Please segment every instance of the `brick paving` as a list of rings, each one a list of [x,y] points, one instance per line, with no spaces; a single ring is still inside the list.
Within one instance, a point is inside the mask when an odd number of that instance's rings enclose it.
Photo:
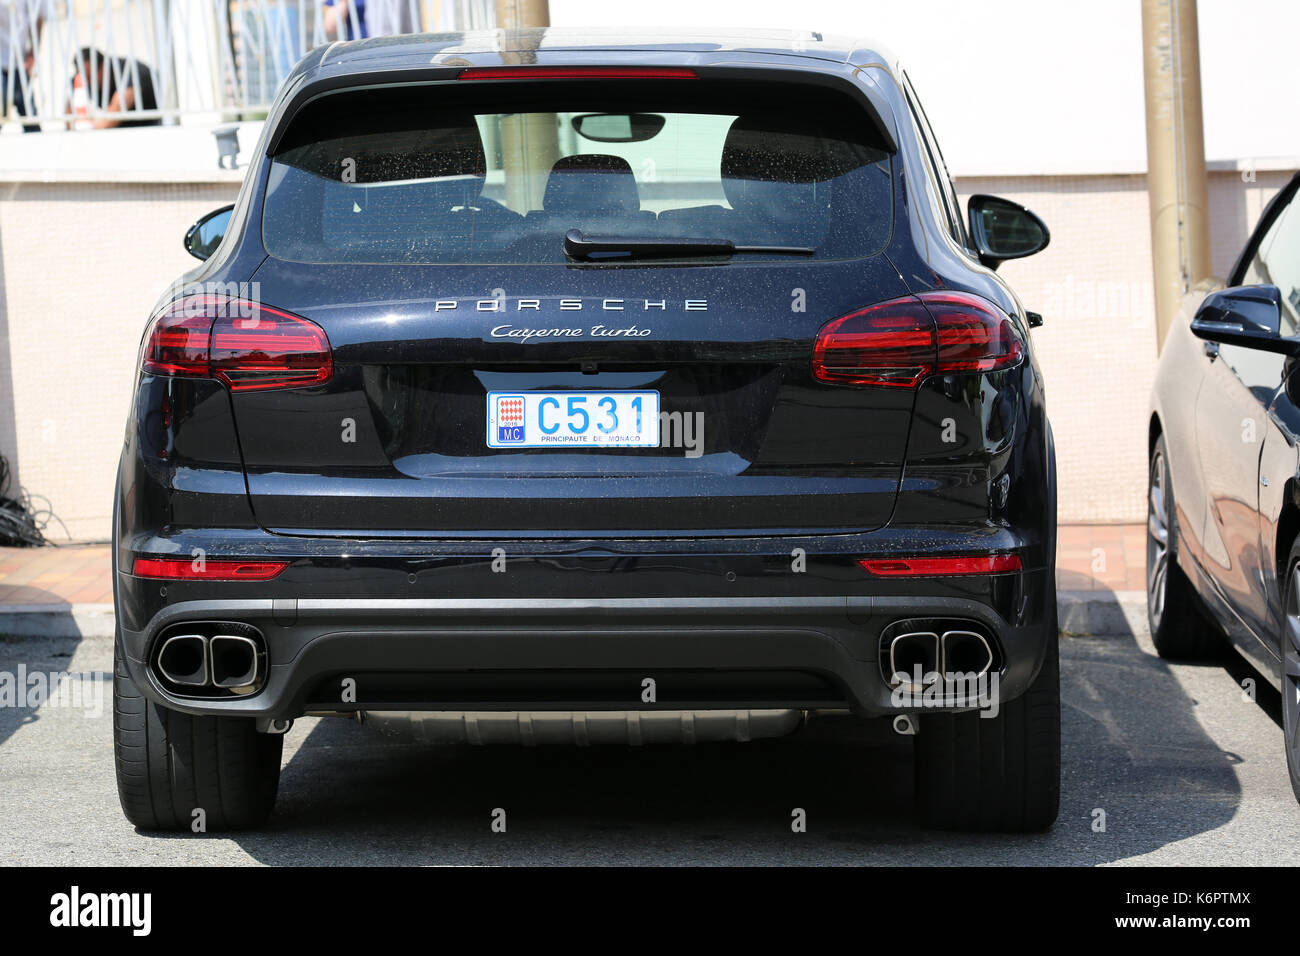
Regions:
[[[1145,591],[1146,526],[1141,524],[1092,524],[1088,525],[1061,525],[1058,530],[1057,567],[1058,587],[1062,590],[1079,591],[1122,590]]]
[[[0,606],[32,605],[108,604],[112,602],[110,554],[108,545],[67,545],[54,547],[26,548],[0,548]]]

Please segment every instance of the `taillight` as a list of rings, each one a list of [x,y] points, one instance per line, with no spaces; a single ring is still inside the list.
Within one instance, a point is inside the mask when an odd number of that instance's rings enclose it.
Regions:
[[[953,292],[930,292],[919,295],[937,322],[938,373],[981,372],[1011,367],[1019,363],[1024,353],[1024,342],[1012,320],[993,304],[975,295]]]
[[[235,581],[240,580],[265,581],[277,576],[289,566],[287,561],[221,560],[181,558],[137,558],[133,565],[132,572],[134,576],[154,579],[177,580]]]
[[[319,384],[329,379],[332,373],[332,352],[325,330],[307,319],[261,304],[221,296],[193,295],[175,301],[156,319],[143,353],[142,369],[155,375],[190,376],[221,379],[234,391],[300,387]]]
[[[144,369],[156,374],[169,376],[208,375],[208,346],[212,318],[205,314],[189,315],[182,309],[168,309],[155,322],[145,350]]]
[[[1024,354],[1024,342],[1011,318],[990,302],[972,294],[957,292],[928,292],[880,303],[833,320],[821,328],[814,346],[813,375],[820,381],[844,385],[914,387],[929,375],[963,372],[984,372],[1018,365]]]
[[[912,387],[934,371],[936,357],[934,320],[918,298],[908,297],[875,305],[833,320],[820,330],[814,347],[813,374],[818,380],[840,384],[865,386],[874,385]]]
[[[1019,556],[1012,554],[994,554],[996,555],[964,556],[881,558],[861,559],[857,562],[863,569],[876,576],[936,576],[978,574],[1000,574],[1020,571],[1023,567]]]
[[[458,76],[458,80],[577,79],[694,79],[698,77],[694,70],[687,68],[652,67],[589,66],[585,67],[473,67],[463,70]]]

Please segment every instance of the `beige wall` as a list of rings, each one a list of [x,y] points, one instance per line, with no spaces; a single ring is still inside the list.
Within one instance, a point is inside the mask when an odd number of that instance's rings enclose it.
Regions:
[[[168,282],[196,263],[180,246],[187,227],[202,214],[235,198],[236,184],[133,184],[61,183],[0,183],[0,452],[7,456],[18,480],[30,494],[44,496],[73,539],[109,538],[115,470],[127,417],[137,346],[151,307]],[[63,529],[51,521],[46,536],[62,541]]]
[[[1145,521],[1146,447],[1150,392],[1157,360],[1150,244],[1148,199],[1143,175],[959,179],[957,186],[962,199],[974,193],[994,193],[1025,204],[1047,221],[1053,237],[1047,250],[1031,258],[1005,263],[999,270],[1014,286],[1026,309],[1042,313],[1045,324],[1032,334],[1047,383],[1048,406],[1058,447],[1059,515],[1062,521]],[[1211,173],[1209,180],[1214,275],[1224,279],[1268,200],[1291,178],[1289,173],[1259,171],[1249,183],[1239,171]]]
[[[23,487],[46,498],[75,540],[109,537],[114,471],[126,418],[138,341],[150,308],[163,287],[193,263],[179,245],[184,231],[199,215],[235,197],[235,183],[0,183],[0,452],[8,457]],[[1001,267],[1029,309],[1043,313],[1046,324],[1033,334],[1048,383],[1048,401],[1058,443],[1062,521],[1135,521],[1144,519],[1146,414],[1149,391],[1156,361],[1147,202],[1142,175],[963,179],[957,184],[963,196],[986,191],[1019,200],[1043,216],[1053,231],[1051,247],[1039,256]],[[1236,172],[1213,173],[1210,179],[1214,269],[1222,278],[1266,202],[1290,176],[1261,170],[1252,184]]]

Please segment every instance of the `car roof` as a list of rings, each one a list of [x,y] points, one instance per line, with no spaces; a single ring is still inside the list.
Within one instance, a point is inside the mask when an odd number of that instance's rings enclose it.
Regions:
[[[757,63],[777,57],[820,61],[826,64],[880,65],[892,69],[894,59],[877,43],[814,32],[734,29],[712,32],[664,29],[582,29],[549,27],[433,34],[408,34],[339,42],[320,48],[319,60],[309,55],[299,69],[304,72],[326,68],[330,73],[380,70],[390,67],[408,67],[420,59],[432,65],[447,65],[464,57],[464,65],[510,64],[516,54],[526,54],[528,65],[573,65],[589,54],[593,61],[604,63],[695,65],[744,62]]]

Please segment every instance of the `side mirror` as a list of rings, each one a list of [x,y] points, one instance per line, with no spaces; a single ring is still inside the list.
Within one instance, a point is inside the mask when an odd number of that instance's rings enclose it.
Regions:
[[[228,227],[234,206],[230,204],[208,213],[192,225],[185,235],[183,242],[185,250],[200,260],[207,260],[216,249],[222,240]]]
[[[1281,311],[1281,293],[1275,285],[1253,285],[1228,288],[1208,295],[1198,309],[1191,324],[1193,335],[1214,342],[1294,356],[1300,355],[1300,338],[1284,337],[1280,335]]]
[[[1049,245],[1050,234],[1046,225],[1038,216],[1021,205],[999,197],[987,195],[972,195],[968,202],[968,216],[971,234],[983,264],[994,269],[1003,261],[1033,255]]]

